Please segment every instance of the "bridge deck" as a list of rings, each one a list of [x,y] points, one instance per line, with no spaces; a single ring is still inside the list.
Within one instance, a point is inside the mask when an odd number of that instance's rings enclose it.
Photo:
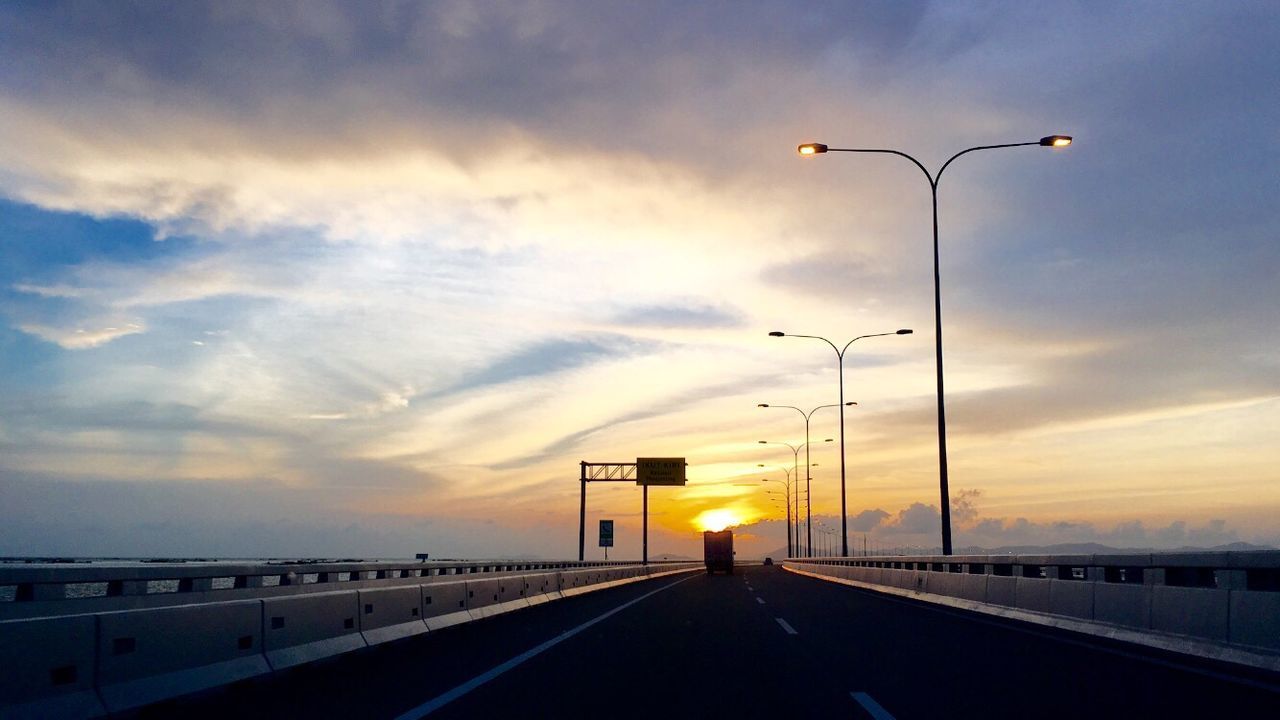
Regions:
[[[1280,705],[1280,678],[1146,651],[1081,642],[1069,635],[891,598],[788,573],[777,567],[748,567],[731,576],[694,576],[644,582],[568,599],[301,668],[287,674],[151,709],[147,714],[231,718],[428,716],[434,718],[562,717],[772,717],[832,713],[831,717],[929,718],[952,717],[1275,717]],[[476,686],[423,716],[432,702],[470,684]]]

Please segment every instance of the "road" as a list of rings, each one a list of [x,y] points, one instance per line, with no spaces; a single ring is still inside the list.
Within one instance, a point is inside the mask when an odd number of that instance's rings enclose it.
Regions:
[[[816,715],[845,718],[1280,717],[1280,677],[1262,674],[1239,674],[1221,665],[1079,639],[1065,633],[894,598],[789,573],[779,567],[743,567],[733,576],[698,574],[646,581],[559,601],[303,667],[279,676],[148,709],[144,717],[292,718],[297,717],[405,718],[596,717],[604,718],[769,717]]]

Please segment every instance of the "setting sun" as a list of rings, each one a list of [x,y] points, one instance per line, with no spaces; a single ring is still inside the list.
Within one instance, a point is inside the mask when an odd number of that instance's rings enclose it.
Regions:
[[[729,509],[715,509],[702,512],[694,518],[694,523],[700,530],[717,532],[733,526],[741,525],[744,520],[737,512]]]

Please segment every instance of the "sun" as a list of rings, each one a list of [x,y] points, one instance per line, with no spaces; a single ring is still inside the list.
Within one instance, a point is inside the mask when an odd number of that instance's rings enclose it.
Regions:
[[[728,509],[714,509],[704,511],[694,518],[694,523],[700,530],[718,532],[730,527],[742,524],[743,519],[736,511]]]

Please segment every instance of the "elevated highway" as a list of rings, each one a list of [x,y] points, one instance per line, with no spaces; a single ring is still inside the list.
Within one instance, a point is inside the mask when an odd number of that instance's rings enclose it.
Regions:
[[[574,717],[774,717],[818,713],[865,718],[1011,717],[1275,717],[1280,707],[1280,675],[1269,669],[1162,648],[934,601],[926,593],[915,597],[821,579],[810,562],[790,566],[745,566],[732,576],[687,572],[602,584],[595,592],[570,592],[554,602],[530,603],[518,610],[412,635],[134,709],[121,716],[240,718],[327,717],[409,718]]]

